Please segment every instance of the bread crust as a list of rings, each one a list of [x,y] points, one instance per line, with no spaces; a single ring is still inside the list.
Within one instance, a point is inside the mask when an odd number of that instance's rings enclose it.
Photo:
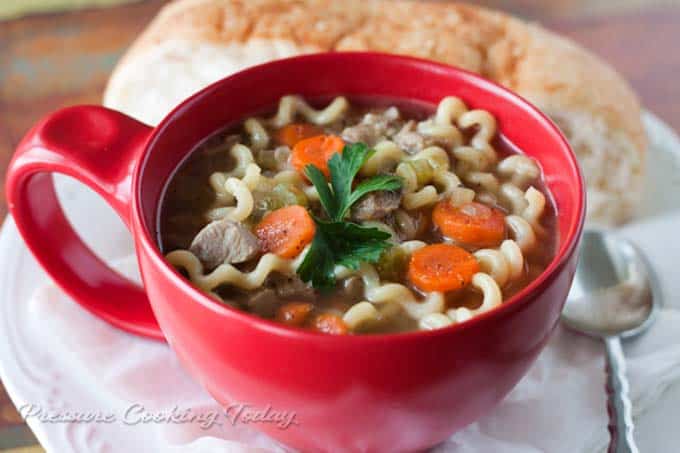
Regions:
[[[491,79],[525,97],[551,116],[565,132],[581,161],[589,188],[590,218],[601,223],[614,224],[623,222],[632,216],[641,192],[646,142],[638,99],[620,75],[609,66],[584,49],[534,24],[530,24],[503,13],[464,4],[371,0],[178,0],[164,7],[123,58],[114,72],[105,96],[105,103],[124,109],[125,105],[117,100],[129,79],[129,69],[164,43],[176,41],[212,48],[238,48],[253,43],[275,46],[285,42],[293,54],[332,50],[372,50],[417,56],[461,67]],[[612,167],[616,167],[614,181],[611,175]]]

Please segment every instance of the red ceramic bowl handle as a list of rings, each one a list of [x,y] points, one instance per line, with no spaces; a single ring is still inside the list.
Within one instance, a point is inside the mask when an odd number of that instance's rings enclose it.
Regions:
[[[33,254],[57,283],[82,306],[118,327],[137,334],[159,339],[163,337],[143,289],[111,269],[85,245],[66,219],[56,196],[51,173],[56,172],[74,177],[98,192],[116,211],[129,227],[132,175],[137,160],[152,129],[145,125],[118,112],[96,106],[78,106],[60,110],[39,122],[20,143],[9,167],[7,177],[7,195],[10,211],[18,228]]]

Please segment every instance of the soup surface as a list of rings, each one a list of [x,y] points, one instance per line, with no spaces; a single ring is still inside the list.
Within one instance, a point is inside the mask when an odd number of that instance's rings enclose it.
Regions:
[[[284,324],[332,334],[379,333],[438,328],[463,321],[498,306],[538,276],[553,258],[556,242],[555,217],[537,162],[514,149],[498,132],[495,118],[484,110],[471,110],[458,98],[446,97],[433,109],[424,106],[380,101],[351,103],[339,96],[317,110],[298,96],[284,96],[273,114],[253,117],[204,141],[184,162],[169,183],[162,203],[159,240],[168,260],[198,288],[223,303]]]

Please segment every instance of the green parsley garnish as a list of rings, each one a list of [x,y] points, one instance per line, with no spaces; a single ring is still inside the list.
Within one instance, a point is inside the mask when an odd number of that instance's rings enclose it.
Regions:
[[[330,177],[329,183],[322,172],[314,165],[308,165],[305,169],[305,173],[318,192],[321,204],[329,220],[324,220],[313,216],[316,226],[316,232],[309,251],[297,271],[303,281],[312,283],[313,287],[323,291],[331,289],[336,285],[334,269],[337,264],[357,270],[361,262],[374,263],[378,261],[383,251],[391,246],[388,241],[390,235],[376,228],[366,227],[344,220],[351,206],[367,193],[384,190],[396,190],[402,187],[401,179],[393,175],[380,175],[361,182],[353,190],[352,183],[359,170],[375,151],[370,149],[363,142],[344,146],[342,154],[335,153],[328,162]]]

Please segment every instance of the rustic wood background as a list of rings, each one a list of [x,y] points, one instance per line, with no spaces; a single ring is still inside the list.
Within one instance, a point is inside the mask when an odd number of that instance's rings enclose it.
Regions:
[[[148,0],[138,3],[105,9],[32,16],[0,23],[0,221],[5,217],[4,173],[14,148],[27,129],[44,114],[61,107],[82,103],[98,103],[109,73],[124,50],[165,1]],[[645,106],[680,131],[680,52],[677,47],[680,42],[680,0],[482,0],[475,3],[499,8],[532,20],[536,20],[584,45],[610,62],[629,80],[640,95]],[[0,384],[0,450],[25,446],[29,449],[7,451],[41,451]]]

